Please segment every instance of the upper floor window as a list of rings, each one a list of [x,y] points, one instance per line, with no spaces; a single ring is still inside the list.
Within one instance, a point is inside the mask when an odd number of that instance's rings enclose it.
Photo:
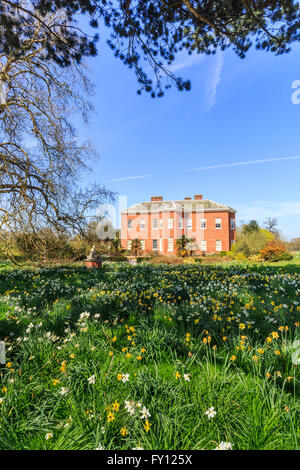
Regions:
[[[230,227],[233,231],[235,228],[235,220],[236,219],[232,218],[230,220]]]
[[[143,230],[145,229],[145,219],[141,219],[140,222],[140,229]]]
[[[188,229],[192,229],[192,218],[188,218],[187,223],[187,227]]]
[[[215,227],[216,229],[220,229],[221,227],[221,218],[216,218],[215,221]]]
[[[200,228],[202,229],[206,229],[206,219],[204,218],[202,218],[200,222]]]
[[[158,219],[156,218],[154,219],[152,219],[152,228],[154,229],[158,229]]]
[[[155,239],[153,240],[152,241],[152,249],[154,250],[158,250],[158,241],[159,240]]]
[[[159,226],[161,230],[163,227],[163,220],[161,217],[159,220]]]
[[[133,220],[132,219],[128,219],[128,229],[132,229],[133,225]]]
[[[179,229],[183,229],[183,220],[181,217],[179,220]]]
[[[173,218],[168,218],[168,228],[171,229],[173,228]]]

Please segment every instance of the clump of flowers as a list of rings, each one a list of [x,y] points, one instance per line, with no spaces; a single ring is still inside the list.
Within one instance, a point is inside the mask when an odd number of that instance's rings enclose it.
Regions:
[[[207,414],[208,419],[211,419],[215,417],[217,413],[214,408],[213,406],[211,407],[206,411],[205,412],[206,416]]]
[[[232,450],[233,444],[229,442],[226,441],[226,442],[223,441],[219,443],[215,449],[216,450]]]

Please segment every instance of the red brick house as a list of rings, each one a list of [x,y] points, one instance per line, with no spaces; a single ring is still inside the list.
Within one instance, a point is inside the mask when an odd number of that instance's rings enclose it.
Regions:
[[[139,203],[130,207],[121,213],[122,218],[121,227],[121,242],[124,249],[130,250],[132,239],[139,239],[141,243],[141,249],[144,253],[155,251],[164,254],[177,254],[176,241],[184,235],[188,238],[194,240],[194,248],[197,253],[215,253],[229,250],[236,239],[235,226],[235,210],[227,205],[217,203],[207,199],[203,199],[202,195],[195,195],[194,199],[187,197],[183,200],[164,201],[161,196],[151,197],[151,201]]]

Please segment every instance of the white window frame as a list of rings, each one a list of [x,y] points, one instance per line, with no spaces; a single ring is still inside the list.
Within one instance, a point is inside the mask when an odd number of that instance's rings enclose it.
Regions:
[[[127,240],[127,250],[130,251],[131,249],[132,244],[132,240]]]
[[[202,238],[201,243],[201,251],[207,251],[207,240],[203,240]],[[204,243],[204,248],[203,246]]]
[[[159,228],[162,229],[163,227],[163,220],[161,217],[159,220]]]
[[[184,227],[183,219],[182,216],[179,220],[179,224],[178,227],[179,229],[183,229]]]
[[[152,229],[158,229],[158,218],[153,218],[152,221]]]
[[[222,227],[222,222],[221,218],[215,218],[215,228],[217,229],[221,229]],[[216,222],[219,221],[221,222]],[[216,226],[219,225],[221,226]]]
[[[191,217],[187,219],[187,229],[192,229],[193,228],[192,219]]]
[[[234,218],[230,218],[230,229],[233,230],[235,229],[235,219]]]
[[[152,242],[152,250],[154,251],[158,251],[158,240],[157,239],[153,239]],[[154,242],[156,242],[156,249],[154,246]]]
[[[127,222],[127,227],[128,229],[132,229],[133,227],[133,219],[128,219]]]
[[[173,238],[169,238],[168,241],[168,250],[166,251],[171,252],[175,251],[174,250],[174,247]],[[170,244],[172,244],[172,248],[170,250]]]
[[[216,240],[216,252],[221,252],[222,250],[222,240]],[[218,242],[219,244],[219,250],[218,247]]]
[[[173,229],[173,221],[174,219],[170,217],[168,219],[168,229]]]
[[[200,229],[206,229],[207,227],[207,223],[206,218],[201,218],[200,223]]]
[[[140,230],[144,230],[145,228],[145,219],[141,219],[140,222]]]

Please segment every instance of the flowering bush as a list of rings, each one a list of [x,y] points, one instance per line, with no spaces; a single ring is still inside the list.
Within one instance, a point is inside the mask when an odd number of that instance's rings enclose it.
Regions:
[[[260,255],[264,261],[279,262],[277,261],[287,260],[291,260],[293,257],[291,253],[287,252],[285,248],[283,243],[276,241],[271,241],[268,245],[261,250],[260,251]]]
[[[196,262],[195,258],[191,257],[186,257],[188,258],[185,258],[183,263],[186,264],[196,264]]]

